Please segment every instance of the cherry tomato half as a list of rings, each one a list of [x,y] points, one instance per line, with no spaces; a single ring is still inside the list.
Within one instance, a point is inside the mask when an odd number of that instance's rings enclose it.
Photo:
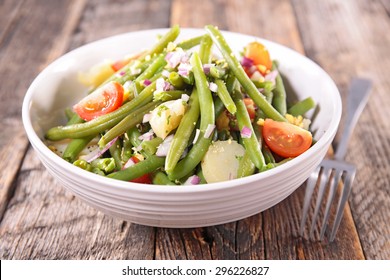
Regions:
[[[76,113],[84,120],[89,121],[99,116],[106,114],[115,110],[120,107],[123,101],[124,90],[122,85],[117,82],[111,82],[97,89],[93,92],[84,98],[77,104],[73,108]]]
[[[269,53],[266,47],[262,44],[256,41],[248,44],[245,48],[244,56],[252,60],[254,65],[256,65],[259,71],[264,75],[267,70],[271,70],[272,66],[272,61],[270,57]],[[265,67],[260,67],[263,66]]]
[[[295,157],[301,154],[311,147],[312,141],[312,136],[310,132],[295,125],[285,122],[278,122],[271,119],[265,119],[263,127],[263,137],[265,142],[270,149],[275,153],[281,156],[286,158],[291,157]]]

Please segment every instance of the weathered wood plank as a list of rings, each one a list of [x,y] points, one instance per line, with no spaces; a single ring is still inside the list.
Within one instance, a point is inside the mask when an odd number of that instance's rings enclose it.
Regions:
[[[212,258],[220,258],[222,254],[225,258],[276,259],[294,259],[337,258],[346,247],[350,248],[357,239],[356,231],[352,243],[347,242],[335,253],[328,247],[316,242],[313,246],[301,246],[304,241],[297,235],[304,189],[300,189],[280,204],[260,214],[238,222],[234,233],[230,230],[231,224],[220,226],[216,229],[207,229],[209,239],[213,240],[212,247]],[[196,7],[187,1],[177,1],[173,2],[171,23],[178,23],[184,27],[188,26],[201,27],[210,23],[217,25],[220,29],[224,29],[254,35],[286,45],[303,54],[304,50],[293,9],[289,1],[262,1],[260,10],[258,1],[246,1],[244,6],[241,1],[220,1],[213,4],[207,1],[201,1]],[[355,251],[348,251],[346,258],[362,258],[361,249],[357,246]],[[349,219],[339,232],[353,227],[353,220]],[[227,239],[220,238],[220,232],[228,232],[233,233]],[[191,9],[197,17],[189,17],[187,13],[182,12]],[[278,18],[277,25],[269,18]],[[221,253],[226,250],[232,254]],[[236,244],[232,245],[232,240],[236,240]],[[252,13],[256,10],[256,16]]]
[[[5,259],[150,259],[154,258],[155,232],[153,228],[136,225],[106,216],[96,210],[91,208],[62,188],[43,168],[36,158],[35,152],[30,149],[26,155],[16,180],[12,183],[15,187],[15,192],[8,205],[0,226],[0,258]],[[98,38],[133,29],[154,27],[167,27],[168,14],[161,14],[163,12],[169,13],[170,1],[151,1],[149,5],[143,5],[144,1],[113,1],[89,1],[86,7],[85,2],[75,1],[42,2],[36,3],[32,1],[20,11],[29,23],[28,25],[18,25],[21,30],[13,30],[13,34],[20,32],[20,36],[13,35],[15,42],[7,40],[7,45],[2,47],[1,51],[6,53],[1,59],[1,66],[15,56],[21,61],[26,56],[24,47],[18,52],[13,44],[21,46],[28,45],[27,54],[34,61],[38,61],[36,68],[47,63],[67,50]],[[19,103],[11,101],[10,94],[6,101],[11,110],[20,110],[21,93]],[[41,31],[48,23],[50,27],[39,41],[30,38]],[[44,16],[59,8],[67,17],[52,16],[48,19]],[[36,72],[28,77],[21,77],[26,84],[22,93],[39,69],[30,68]],[[11,65],[16,73],[21,70],[20,63]],[[150,25],[139,23],[140,17],[147,18]],[[105,11],[117,12],[110,16]],[[30,33],[24,36],[26,42],[21,39],[25,33]],[[29,39],[37,44],[28,44]],[[37,11],[30,15],[27,11]],[[11,81],[8,76],[1,76],[5,78]],[[160,16],[155,16],[158,10]],[[82,14],[81,22],[78,20]],[[18,158],[17,163],[22,161]]]
[[[374,88],[367,106],[360,119],[351,141],[346,159],[350,162],[356,164],[358,171],[350,199],[350,203],[366,259],[390,259],[390,226],[387,222],[390,218],[390,198],[388,190],[390,175],[388,171],[390,164],[390,123],[386,120],[390,119],[390,112],[384,108],[389,108],[390,102],[388,95],[390,84],[387,73],[390,68],[390,60],[388,54],[390,47],[390,38],[386,35],[390,27],[389,14],[380,1],[293,1],[300,27],[305,49],[310,57],[319,63],[333,77],[340,88],[344,100],[348,83],[353,76],[358,75],[372,79]]]
[[[2,95],[2,101],[0,105],[0,121],[2,129],[0,140],[0,168],[1,172],[0,187],[0,221],[8,200],[14,190],[15,185],[13,183],[15,176],[19,169],[28,144],[20,118],[22,101],[29,84],[44,66],[64,52],[66,46],[61,46],[57,42],[63,42],[62,38],[69,33],[69,29],[73,29],[77,21],[77,9],[83,6],[84,1],[56,3],[52,1],[36,13],[29,13],[39,4],[34,1],[29,1],[28,3],[14,2],[14,9],[10,12],[11,16],[10,22],[3,31],[0,40],[0,75],[1,79],[0,88]],[[69,10],[71,15],[68,21],[58,22],[65,19],[53,15],[51,11],[56,8]],[[8,0],[4,4],[5,8],[4,12],[8,12],[6,7],[10,6]],[[42,34],[38,40],[35,34]],[[63,24],[64,30],[60,29]],[[44,28],[45,32],[41,32]]]
[[[129,224],[118,219],[114,219],[101,213],[90,207],[61,187],[47,172],[35,156],[35,152],[30,149],[25,160],[16,183],[18,187],[9,205],[0,227],[1,242],[0,247],[0,258],[5,259],[149,259],[153,257],[154,245],[154,232],[153,228]]]

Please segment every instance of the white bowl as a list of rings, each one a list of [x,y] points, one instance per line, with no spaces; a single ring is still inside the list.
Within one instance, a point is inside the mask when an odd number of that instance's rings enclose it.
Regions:
[[[107,214],[140,224],[164,227],[196,227],[220,224],[241,219],[258,213],[278,203],[288,196],[305,181],[324,157],[335,135],[341,116],[341,102],[338,90],[331,78],[315,63],[298,53],[281,45],[251,36],[228,32],[222,32],[228,42],[237,53],[249,42],[258,39],[267,46],[273,59],[280,60],[280,69],[300,100],[310,96],[316,101],[319,110],[314,119],[311,128],[317,141],[308,151],[288,162],[271,170],[244,178],[224,182],[192,186],[169,186],[147,185],[125,182],[102,177],[85,171],[76,167],[62,159],[49,150],[42,140],[45,132],[48,128],[64,123],[63,109],[76,103],[86,90],[77,80],[77,73],[105,59],[118,59],[129,53],[153,46],[157,34],[164,34],[168,29],[157,29],[128,33],[108,38],[83,46],[64,55],[44,69],[33,82],[28,90],[23,103],[23,122],[29,139],[39,158],[50,173],[69,190],[84,201]],[[200,29],[182,29],[180,38],[188,38],[205,33]]]

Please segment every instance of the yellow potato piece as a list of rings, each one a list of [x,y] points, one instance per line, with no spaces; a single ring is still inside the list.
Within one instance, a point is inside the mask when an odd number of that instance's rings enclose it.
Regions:
[[[168,101],[163,103],[153,110],[151,114],[152,114],[151,118],[149,122],[155,134],[160,138],[165,139],[169,134],[173,130],[177,128],[185,112],[186,104],[183,100],[179,99],[178,100]]]
[[[211,144],[203,159],[201,164],[204,177],[208,183],[218,182],[231,180],[237,178],[238,171],[240,158],[245,154],[245,148],[234,140],[228,140],[226,141],[217,141]]]

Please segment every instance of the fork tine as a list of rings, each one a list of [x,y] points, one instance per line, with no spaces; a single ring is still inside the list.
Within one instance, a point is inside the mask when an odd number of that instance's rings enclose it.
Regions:
[[[320,240],[323,240],[327,226],[328,221],[329,217],[330,211],[331,206],[334,199],[338,184],[340,180],[342,174],[342,170],[337,169],[334,175],[331,179],[331,183],[329,188],[329,192],[328,196],[322,224],[321,229],[320,236]]]
[[[345,171],[345,175],[344,186],[341,197],[340,197],[336,212],[337,213],[330,237],[330,241],[331,243],[334,239],[342,218],[344,210],[345,205],[347,201],[352,188],[352,183],[353,183],[356,172],[356,168],[353,166],[348,166],[348,167]]]
[[[319,190],[317,196],[315,210],[314,215],[312,221],[310,232],[310,238],[313,238],[314,232],[315,227],[321,205],[325,191],[326,184],[328,180],[331,171],[332,170],[325,166],[323,166],[322,174],[320,176],[320,181]]]
[[[300,236],[303,236],[305,225],[307,218],[308,211],[313,193],[315,188],[321,167],[319,166],[318,166],[308,179],[306,183],[306,188],[304,202],[302,213],[302,215],[299,232]]]

